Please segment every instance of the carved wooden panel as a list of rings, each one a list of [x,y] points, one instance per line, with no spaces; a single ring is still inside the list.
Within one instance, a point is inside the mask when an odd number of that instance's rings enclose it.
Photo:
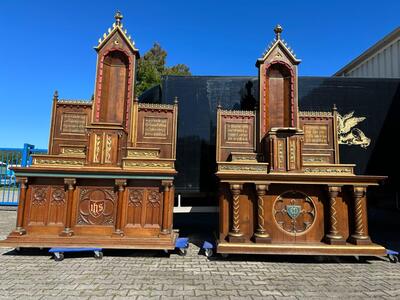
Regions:
[[[217,161],[227,161],[232,151],[233,152],[254,153],[255,149],[255,142],[254,138],[255,130],[255,114],[251,111],[232,111],[218,110],[217,125],[217,145],[216,149],[217,153]]]
[[[62,148],[68,147],[69,145],[74,146],[87,147],[88,143],[88,138],[85,132],[85,128],[89,121],[89,117],[92,110],[92,103],[88,101],[82,101],[56,100],[53,105],[53,110],[51,123],[51,127],[49,149],[49,154],[64,154]]]
[[[130,227],[143,228],[160,228],[162,219],[162,193],[158,187],[128,187],[127,190],[127,198],[126,226]]]
[[[156,148],[160,149],[159,157],[163,158],[174,158],[175,148],[176,132],[175,123],[176,113],[174,105],[154,104],[147,104],[141,103],[138,104],[137,121],[137,126],[133,129],[137,131],[134,137],[133,145],[143,148]]]
[[[128,199],[127,220],[127,224],[132,225],[135,227],[142,227],[144,226],[144,222],[143,213],[145,210],[144,202],[146,194],[146,190],[141,188],[129,188],[128,191]]]
[[[90,145],[88,161],[92,164],[102,165],[106,164],[110,165],[119,163],[119,148],[118,146],[121,139],[119,131],[107,131],[93,130],[90,135]]]
[[[30,202],[30,206],[29,225],[45,225],[47,220],[47,212],[48,204],[49,200],[50,186],[46,185],[33,185],[30,187],[31,193]]]
[[[51,186],[50,199],[49,211],[48,216],[48,224],[55,224],[60,225],[64,224],[65,215],[66,211],[66,194],[64,186]]]
[[[79,191],[79,199],[78,208],[77,225],[112,225],[115,223],[116,203],[116,195],[113,188],[99,187],[82,187]]]
[[[158,226],[161,224],[162,206],[162,195],[157,188],[154,189],[149,189],[147,195],[146,212],[146,216],[145,220],[146,225]]]
[[[303,160],[304,164],[320,164],[335,163],[335,155],[337,155],[335,147],[334,117],[332,113],[328,112],[300,112],[300,127],[304,132]]]
[[[29,221],[29,225],[43,226],[46,225],[62,225],[64,222],[66,206],[66,197],[65,193],[64,186],[42,185],[30,185],[30,198]]]

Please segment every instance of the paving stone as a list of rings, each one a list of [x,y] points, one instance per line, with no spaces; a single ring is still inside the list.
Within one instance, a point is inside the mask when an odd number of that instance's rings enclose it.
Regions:
[[[95,260],[91,257],[70,256],[61,262],[54,262],[45,250],[26,251],[22,254],[17,254],[10,248],[0,249],[0,260],[0,299],[101,299],[158,299],[163,300],[206,299],[228,300],[237,299],[319,299],[323,298],[360,299],[378,298],[383,299],[400,299],[400,265],[388,263],[387,259],[372,259],[363,264],[348,258],[299,258],[283,257],[232,255],[229,259],[214,258],[210,260],[203,256],[198,255],[198,246],[191,244],[186,258],[173,253],[169,257],[161,255],[156,251],[123,251],[121,256],[116,250],[109,254],[106,251],[103,260]],[[0,211],[0,236],[4,237],[14,228],[16,212]]]

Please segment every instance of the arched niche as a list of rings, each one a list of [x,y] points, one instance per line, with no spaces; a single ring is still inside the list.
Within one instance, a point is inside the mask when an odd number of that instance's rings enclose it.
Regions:
[[[126,102],[128,90],[129,72],[129,59],[125,53],[116,50],[108,53],[104,58],[102,65],[102,74],[99,122],[116,123],[122,124],[123,123],[126,107]]]
[[[284,63],[273,63],[266,68],[266,99],[265,103],[268,118],[266,120],[266,128],[270,129],[274,127],[290,127],[294,126],[293,119],[293,76],[292,69]]]

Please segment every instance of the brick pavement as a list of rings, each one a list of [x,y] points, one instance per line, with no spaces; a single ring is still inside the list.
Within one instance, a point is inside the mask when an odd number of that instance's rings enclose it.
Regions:
[[[231,256],[227,259],[217,258],[209,260],[204,256],[198,254],[199,248],[191,244],[187,257],[183,257],[173,254],[168,257],[157,251],[106,251],[103,260],[96,260],[89,255],[76,254],[68,256],[61,262],[52,261],[46,251],[30,250],[18,255],[11,249],[0,249],[0,299],[182,299],[297,299],[312,298],[316,299],[337,297],[354,299],[371,298],[400,298],[400,264],[389,264],[386,258],[371,258],[365,263],[359,263],[353,258],[255,256]],[[0,211],[0,239],[4,237],[14,226],[16,211]]]

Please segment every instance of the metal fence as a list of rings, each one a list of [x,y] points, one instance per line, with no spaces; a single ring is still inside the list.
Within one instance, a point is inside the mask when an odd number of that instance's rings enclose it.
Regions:
[[[31,155],[37,153],[47,153],[47,150],[43,149],[35,149],[34,145],[24,144],[24,148],[0,148],[0,205],[9,205],[14,206],[18,205],[19,193],[19,185],[16,181],[15,175],[12,169],[12,167],[20,166],[25,167],[30,165],[32,161]]]

